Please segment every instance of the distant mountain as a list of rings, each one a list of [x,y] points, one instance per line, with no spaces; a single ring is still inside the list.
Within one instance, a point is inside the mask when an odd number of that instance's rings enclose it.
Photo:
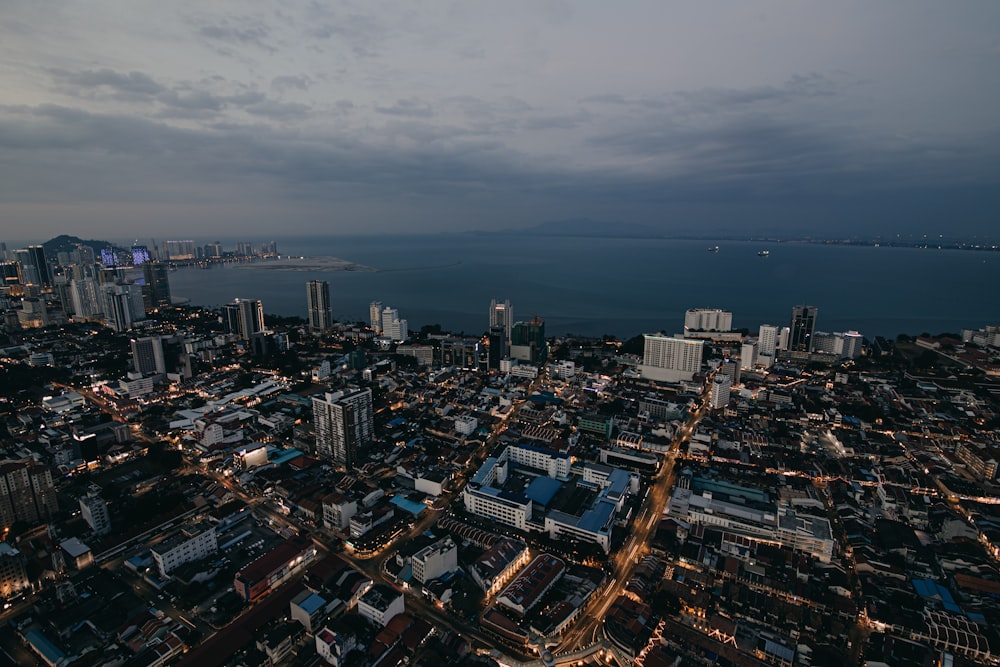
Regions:
[[[474,233],[486,235],[511,234],[541,236],[586,237],[615,238],[664,238],[662,233],[648,226],[633,223],[597,221],[588,219],[567,219],[544,222],[534,226],[526,228],[491,231],[479,231]]]
[[[102,249],[115,246],[108,241],[98,240],[85,240],[75,236],[63,234],[47,241],[42,244],[45,252],[47,256],[53,256],[59,252],[67,252],[71,251],[78,245],[83,245],[88,246],[94,249],[95,253],[99,254]]]

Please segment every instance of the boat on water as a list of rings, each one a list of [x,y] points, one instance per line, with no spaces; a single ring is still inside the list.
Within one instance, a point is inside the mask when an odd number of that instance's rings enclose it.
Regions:
[[[708,248],[708,251],[711,252],[719,252],[719,248],[720,249],[718,245],[716,245]]]
[[[767,250],[762,250],[756,254],[760,257],[765,257],[769,256],[769,251]]]

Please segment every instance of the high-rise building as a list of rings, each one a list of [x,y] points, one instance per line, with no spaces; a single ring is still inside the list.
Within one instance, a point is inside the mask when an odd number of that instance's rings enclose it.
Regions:
[[[863,335],[856,331],[849,331],[842,334],[843,340],[842,356],[845,358],[854,359],[860,356],[863,348]]]
[[[25,566],[26,560],[20,551],[6,542],[0,542],[0,598],[9,599],[20,591],[29,587],[30,585]]]
[[[489,326],[491,329],[495,327],[501,327],[509,344],[512,335],[513,319],[513,313],[511,303],[509,299],[500,302],[492,298],[490,307],[489,320]]]
[[[812,335],[815,329],[818,308],[812,306],[801,305],[793,307],[791,320],[789,349],[793,351],[808,352],[812,350]]]
[[[312,280],[307,283],[307,301],[309,326],[310,330],[317,333],[329,330],[332,325],[332,314],[329,289],[329,282],[320,280]]]
[[[314,396],[312,400],[316,448],[318,455],[343,468],[350,468],[356,462],[358,449],[372,441],[374,434],[374,421],[371,388],[360,389],[356,388]]]
[[[399,318],[398,311],[388,306],[383,309],[381,320],[382,334],[398,342],[408,339],[408,323],[406,319]]]
[[[522,361],[538,365],[544,364],[547,360],[548,348],[545,336],[545,325],[543,319],[537,316],[528,322],[518,322],[513,325],[511,332],[510,357]]]
[[[145,284],[142,289],[144,300],[147,310],[152,311],[172,305],[169,283],[168,265],[158,261],[147,261],[142,264]]]
[[[169,240],[164,242],[164,253],[169,260],[190,260],[195,259],[197,255],[195,245],[193,240]]]
[[[383,304],[379,301],[372,301],[370,304],[370,325],[372,330],[377,333],[381,333],[383,329],[382,324],[382,314]]]
[[[133,363],[136,372],[145,375],[166,373],[166,366],[162,342],[159,336],[132,338],[131,344]]]
[[[712,331],[727,332],[732,329],[732,312],[726,310],[710,308],[698,308],[686,310],[684,327],[686,333],[688,330],[695,331]]]
[[[52,284],[52,273],[49,267],[43,246],[39,245],[31,245],[27,249],[38,275],[39,280],[39,284],[45,287],[50,287]]]
[[[79,499],[81,514],[84,519],[93,532],[97,535],[104,535],[111,531],[111,524],[109,512],[106,503],[100,494],[100,488],[95,485],[91,485],[87,494]]]
[[[654,334],[645,334],[644,339],[644,355],[640,373],[642,377],[656,381],[671,382],[689,381],[701,368],[704,341],[670,337]]]
[[[256,299],[237,299],[239,334],[243,340],[250,340],[252,334],[265,330],[263,307],[261,301]]]
[[[730,397],[731,387],[731,379],[728,375],[718,374],[714,379],[711,387],[710,406],[713,409],[719,409],[728,405]]]
[[[101,286],[101,296],[103,300],[103,306],[102,310],[106,325],[119,332],[123,332],[132,328],[133,324],[145,320],[145,313],[141,286],[134,284],[120,284],[108,283]]]
[[[103,313],[101,302],[98,297],[97,286],[93,278],[81,278],[70,281],[70,293],[74,317],[80,320],[85,320],[99,317]]]
[[[757,343],[749,342],[750,343],[745,343],[741,346],[740,363],[740,368],[744,370],[751,370],[757,362],[758,352]]]
[[[30,460],[0,462],[0,525],[9,526],[20,520],[31,524],[52,516],[58,512],[58,505],[56,491],[52,481],[50,468]]]
[[[779,327],[773,325],[766,324],[759,326],[757,349],[758,355],[772,357],[774,357],[778,344]]]

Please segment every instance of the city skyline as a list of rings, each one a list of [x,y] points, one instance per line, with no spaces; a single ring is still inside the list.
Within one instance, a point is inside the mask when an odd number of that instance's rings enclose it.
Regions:
[[[594,3],[557,3],[399,10],[367,6],[290,6],[277,13],[269,4],[149,5],[124,14],[99,1],[86,6],[13,4],[0,28],[0,50],[5,56],[3,120],[0,124],[0,214],[10,239],[44,238],[85,228],[104,238],[221,235],[236,228],[253,235],[339,233],[417,233],[524,228],[554,220],[597,220],[613,225],[642,224],[666,234],[747,232],[825,236],[851,233],[984,235],[992,233],[999,169],[995,37],[1000,11],[995,5],[762,3],[699,6],[635,3],[623,10]]]

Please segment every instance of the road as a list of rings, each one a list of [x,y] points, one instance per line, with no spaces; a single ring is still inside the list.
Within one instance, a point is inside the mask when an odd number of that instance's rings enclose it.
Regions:
[[[612,558],[613,565],[611,583],[588,603],[588,609],[582,616],[582,620],[565,635],[557,650],[561,653],[577,650],[598,640],[604,618],[610,607],[622,593],[639,561],[647,551],[649,542],[655,533],[675,483],[674,464],[682,444],[690,437],[707,411],[707,397],[702,402],[697,410],[678,431],[672,444],[671,452],[665,457],[661,468],[650,487],[633,524],[631,532],[622,548],[616,552]]]

